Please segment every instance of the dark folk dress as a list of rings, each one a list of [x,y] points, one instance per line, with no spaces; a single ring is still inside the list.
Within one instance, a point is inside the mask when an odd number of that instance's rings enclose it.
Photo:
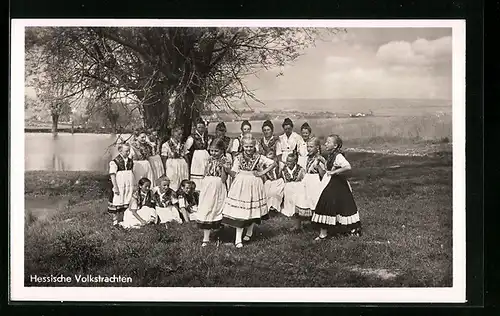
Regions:
[[[328,181],[321,194],[312,217],[311,221],[322,228],[333,228],[335,233],[342,233],[359,234],[361,231],[361,225],[358,210],[349,184],[344,175],[335,175],[331,176],[325,175],[324,180]],[[338,152],[329,155],[327,161],[327,170],[331,171],[339,168],[348,163],[342,154]]]

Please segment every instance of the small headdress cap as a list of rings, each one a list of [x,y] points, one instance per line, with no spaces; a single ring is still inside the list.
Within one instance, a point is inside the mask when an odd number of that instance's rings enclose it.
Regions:
[[[293,127],[293,123],[291,119],[289,118],[285,118],[282,125],[283,127],[287,125],[291,126],[292,127]]]
[[[263,122],[262,128],[266,127],[266,126],[270,128],[270,129],[274,131],[274,127],[273,123],[269,120],[267,120]]]
[[[219,131],[227,131],[227,130],[226,126],[224,122],[221,122],[216,125],[216,130]]]
[[[249,126],[250,128],[252,127],[249,121],[248,120],[244,120],[241,124],[241,128],[242,130],[244,126]]]

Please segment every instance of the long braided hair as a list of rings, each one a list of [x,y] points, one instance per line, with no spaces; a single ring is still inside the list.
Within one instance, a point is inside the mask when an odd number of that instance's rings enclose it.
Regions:
[[[340,154],[344,155],[344,153],[341,149],[343,144],[343,142],[339,135],[335,134],[331,134],[326,138],[333,138],[335,142],[335,144],[337,144],[336,148],[330,152],[327,153],[327,157],[326,158],[328,171],[332,168],[335,161],[337,155]]]

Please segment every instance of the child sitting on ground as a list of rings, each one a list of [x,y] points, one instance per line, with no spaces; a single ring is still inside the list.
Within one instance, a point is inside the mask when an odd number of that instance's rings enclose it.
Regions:
[[[181,182],[179,190],[177,192],[177,199],[178,203],[177,205],[183,222],[189,222],[196,219],[195,217],[197,209],[197,205],[195,202],[195,196],[192,191],[194,186],[191,181],[186,179]]]
[[[165,175],[156,180],[159,185],[153,188],[153,196],[156,203],[156,211],[159,218],[159,223],[163,224],[167,227],[166,223],[174,221],[175,222],[182,223],[176,204],[177,204],[177,199],[175,191],[170,188],[170,179]]]
[[[125,228],[138,228],[145,225],[157,223],[158,218],[155,208],[156,206],[151,189],[151,181],[146,178],[141,178],[138,183],[138,188],[132,195],[129,208],[125,212],[123,222],[121,222],[121,226]]]

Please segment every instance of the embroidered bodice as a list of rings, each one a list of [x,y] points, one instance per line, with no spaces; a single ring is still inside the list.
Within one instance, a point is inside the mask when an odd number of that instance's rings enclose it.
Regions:
[[[176,198],[176,194],[175,191],[169,188],[165,192],[161,193],[159,189],[155,192],[154,197],[154,199],[156,203],[159,207],[166,207],[175,203]]]
[[[208,148],[209,138],[208,134],[206,132],[202,135],[200,135],[196,130],[196,132],[191,135],[191,136],[193,139],[193,144],[191,148],[193,150],[205,150]]]
[[[150,144],[146,143],[142,143],[135,141],[130,144],[133,148],[135,156],[135,160],[146,160],[153,155],[153,149]]]
[[[132,170],[133,168],[133,160],[129,158],[125,163],[125,159],[120,155],[119,155],[113,159],[113,161],[117,166],[117,172],[119,171]]]
[[[308,156],[307,159],[305,171],[310,174],[319,174],[319,165],[321,164],[324,166],[326,163],[325,159],[321,156],[320,155],[316,155],[314,156]]]
[[[221,158],[216,158],[211,156],[208,161],[207,166],[207,171],[206,176],[209,176],[222,177],[223,173],[224,166],[228,163],[226,157],[224,156],[219,157]]]
[[[248,157],[242,153],[243,154],[238,155],[237,159],[239,160],[239,168],[240,170],[249,171],[253,171],[257,170],[257,166],[260,158],[260,154],[256,153],[255,153],[250,157]]]
[[[295,169],[291,170],[287,167],[285,167],[282,171],[283,178],[285,181],[286,182],[296,182],[301,180],[302,179],[299,180],[300,174],[303,169],[300,165],[297,164],[294,168]]]
[[[182,143],[175,140],[171,138],[162,146],[166,146],[165,150],[162,150],[162,154],[166,156],[171,159],[178,159],[183,157],[183,147]]]
[[[146,193],[143,192],[139,189],[133,193],[133,199],[134,197],[137,201],[137,205],[139,210],[142,206],[145,206],[154,208],[155,206],[155,202],[153,198],[152,192],[151,190]]]
[[[261,154],[265,155],[271,150],[272,150],[276,151],[276,147],[279,141],[279,138],[273,135],[269,140],[266,140],[265,137],[261,138],[259,142],[259,145],[262,150],[262,152]]]

